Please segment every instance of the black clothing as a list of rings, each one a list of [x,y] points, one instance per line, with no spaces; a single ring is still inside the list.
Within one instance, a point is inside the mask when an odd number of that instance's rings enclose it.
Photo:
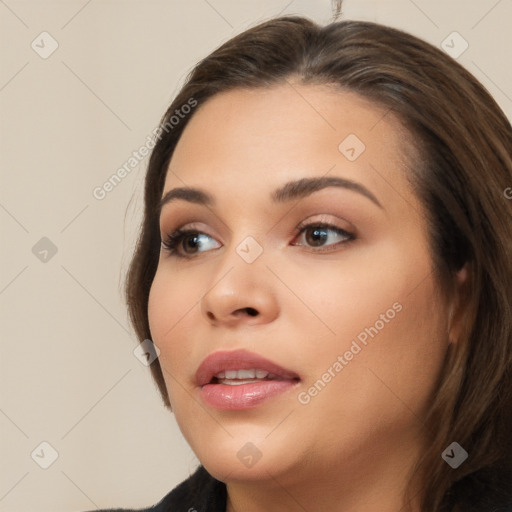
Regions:
[[[112,509],[96,511],[95,512],[226,512],[226,485],[216,479],[208,473],[201,464],[194,473],[189,478],[178,485],[174,489],[155,505],[149,508],[141,509]]]
[[[227,495],[226,484],[217,480],[207,472],[201,464],[190,477],[177,486],[159,502],[155,505],[151,507],[143,509],[105,509],[93,512],[226,512],[226,505]],[[512,512],[512,508],[489,508],[484,512]]]

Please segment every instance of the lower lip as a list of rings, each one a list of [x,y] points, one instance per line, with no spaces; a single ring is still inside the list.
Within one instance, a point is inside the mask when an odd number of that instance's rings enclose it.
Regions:
[[[285,392],[291,389],[297,385],[297,381],[293,380],[270,380],[258,382],[237,385],[219,384],[206,384],[201,387],[201,396],[206,403],[218,409],[231,410],[237,410],[254,408],[269,399],[277,395]]]

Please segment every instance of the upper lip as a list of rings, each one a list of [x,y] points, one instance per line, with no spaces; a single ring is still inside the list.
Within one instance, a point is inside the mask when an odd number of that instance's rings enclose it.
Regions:
[[[249,369],[258,369],[265,370],[283,379],[300,379],[299,375],[292,371],[284,368],[277,364],[259,355],[243,349],[232,351],[217,351],[207,356],[201,363],[196,372],[196,382],[199,387],[209,383],[216,374],[222,371],[228,370]]]

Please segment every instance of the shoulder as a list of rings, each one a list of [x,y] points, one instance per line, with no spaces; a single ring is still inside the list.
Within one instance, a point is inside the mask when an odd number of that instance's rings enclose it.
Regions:
[[[155,505],[145,509],[105,509],[94,512],[225,512],[226,506],[226,487],[224,483],[217,480],[207,472],[201,464],[192,475],[177,486]]]

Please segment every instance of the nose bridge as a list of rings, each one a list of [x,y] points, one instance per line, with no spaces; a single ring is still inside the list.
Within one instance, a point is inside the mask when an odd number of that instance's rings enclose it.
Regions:
[[[219,260],[210,287],[203,297],[201,304],[202,313],[210,320],[230,322],[237,321],[243,316],[247,318],[254,318],[253,322],[268,321],[276,317],[278,308],[275,290],[269,278],[271,274],[266,267],[265,251],[262,244],[253,236],[247,235],[240,242],[232,244]]]

